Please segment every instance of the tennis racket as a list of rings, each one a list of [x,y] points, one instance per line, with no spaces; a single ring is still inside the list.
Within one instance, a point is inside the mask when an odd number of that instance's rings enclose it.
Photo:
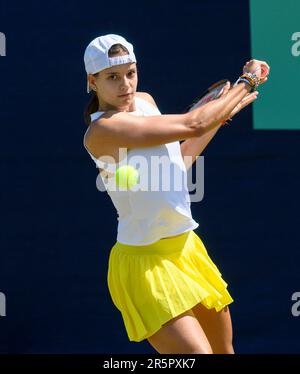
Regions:
[[[223,79],[218,81],[212,85],[195,100],[193,102],[191,105],[189,105],[185,112],[188,112],[200,107],[213,100],[215,100],[219,98],[222,94],[225,85],[229,82],[227,79]]]

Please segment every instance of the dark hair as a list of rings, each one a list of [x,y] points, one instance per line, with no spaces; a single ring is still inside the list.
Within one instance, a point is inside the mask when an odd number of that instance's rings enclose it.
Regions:
[[[91,121],[90,117],[91,113],[98,111],[99,107],[99,103],[97,95],[95,91],[91,91],[92,96],[90,100],[86,106],[84,112],[84,120],[87,125],[90,125]],[[121,53],[121,52],[125,52],[129,55],[129,52],[126,47],[125,47],[121,44],[116,44],[112,45],[108,52],[108,56],[111,57],[115,56]],[[92,75],[95,77],[98,77],[99,72]]]

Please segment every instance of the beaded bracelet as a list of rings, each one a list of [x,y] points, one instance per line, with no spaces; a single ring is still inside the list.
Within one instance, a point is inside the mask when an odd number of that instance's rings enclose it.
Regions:
[[[249,79],[245,78],[239,78],[237,82],[237,84],[241,82],[244,82],[248,84],[248,86],[249,84],[251,88],[250,93],[254,92],[256,90],[257,86],[250,81]]]
[[[257,86],[259,85],[260,81],[258,77],[254,73],[246,72],[241,75],[241,78],[246,78],[247,80],[247,78],[251,80],[253,84],[255,84]]]
[[[250,85],[251,89],[250,92],[255,92],[259,84],[259,81],[256,75],[254,74],[248,73],[244,73],[246,74],[241,75],[236,83],[237,84],[241,82],[244,82]]]
[[[250,92],[252,92],[256,91],[259,84],[259,80],[255,74],[250,73],[246,72],[247,73],[242,74],[237,81],[234,86],[238,84],[240,82],[244,82],[248,84],[251,88]],[[229,124],[228,121],[232,121],[231,117],[230,119],[229,117],[228,119],[220,123],[223,125]]]

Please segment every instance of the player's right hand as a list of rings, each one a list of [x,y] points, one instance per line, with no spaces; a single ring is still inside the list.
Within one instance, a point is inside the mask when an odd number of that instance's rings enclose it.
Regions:
[[[261,75],[261,62],[257,60],[250,60],[244,65],[243,69],[243,73],[248,73],[255,74],[260,81]]]
[[[269,74],[270,70],[270,66],[268,65],[266,61],[263,61],[254,59],[249,61],[244,65],[243,69],[243,73],[248,72],[249,72],[256,75],[260,80],[259,84],[260,83],[261,84],[265,83],[268,79]],[[264,75],[262,75],[262,68],[264,71]]]

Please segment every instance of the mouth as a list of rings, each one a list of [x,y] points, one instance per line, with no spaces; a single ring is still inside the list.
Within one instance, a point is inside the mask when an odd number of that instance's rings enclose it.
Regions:
[[[119,97],[126,97],[132,95],[132,93],[126,93],[128,94],[119,95]]]

